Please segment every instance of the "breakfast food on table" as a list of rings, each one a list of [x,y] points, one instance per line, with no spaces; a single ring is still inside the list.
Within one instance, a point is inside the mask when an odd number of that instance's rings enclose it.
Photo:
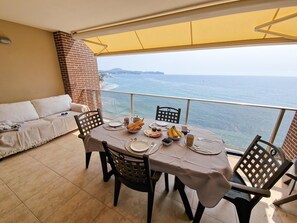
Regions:
[[[174,139],[178,139],[182,137],[183,135],[183,133],[177,129],[175,128],[177,127],[173,126],[168,130],[167,134],[168,132],[168,137]]]
[[[144,124],[144,122],[140,120],[136,122],[128,125],[127,127],[128,131],[132,131],[131,132],[140,130]]]

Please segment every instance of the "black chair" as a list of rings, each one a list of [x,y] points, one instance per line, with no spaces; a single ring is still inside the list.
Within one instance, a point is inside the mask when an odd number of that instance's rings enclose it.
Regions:
[[[153,206],[154,196],[154,192],[156,183],[159,179],[162,173],[160,172],[150,170],[150,165],[148,156],[144,155],[140,157],[130,155],[120,152],[115,149],[108,146],[107,142],[103,141],[102,143],[110,163],[114,173],[115,177],[114,200],[114,206],[117,206],[119,194],[120,193],[121,183],[132,189],[142,192],[148,192],[147,220],[148,223],[151,222]]]
[[[174,123],[178,124],[180,120],[181,109],[179,107],[178,109],[170,107],[163,107],[157,106],[156,115],[156,116],[155,120],[162,121],[171,122],[169,123]]]
[[[98,110],[85,112],[79,115],[74,116],[80,133],[78,137],[82,139],[84,141],[85,137],[89,134],[92,129],[104,124],[103,118],[99,109],[96,109]],[[112,171],[108,172],[107,163],[107,158],[105,152],[99,152],[103,174],[103,179],[106,183],[107,182],[112,174]],[[86,168],[88,168],[92,152],[87,152],[86,150]]]
[[[178,109],[170,107],[161,107],[158,105],[157,107],[155,120],[162,121],[179,124],[180,120],[181,109],[179,107]],[[168,193],[169,189],[169,185],[168,174],[166,173],[164,173],[165,182],[166,186],[166,190]],[[176,187],[176,183],[173,183],[175,184],[174,188],[177,189]],[[174,181],[176,182],[176,180]]]
[[[225,199],[231,202],[235,205],[240,223],[248,223],[250,220],[251,211],[260,200],[264,197],[270,197],[270,190],[275,184],[285,173],[289,169],[292,164],[285,156],[281,149],[261,139],[261,136],[257,135],[244,153],[226,152],[232,155],[240,155],[241,157],[233,170],[233,175],[230,183],[232,187],[230,191],[225,194],[224,199]],[[193,222],[198,223],[200,220],[204,211],[205,207],[199,202]],[[182,190],[183,183],[179,183],[178,188]],[[189,212],[187,204],[184,202],[185,208]]]
[[[294,163],[294,164],[286,174],[290,179],[289,179],[287,183],[289,184],[288,193],[288,195],[280,199],[273,202],[273,204],[279,206],[283,204],[297,200],[297,193],[293,193],[296,183],[297,179],[297,160],[296,160],[292,162]]]

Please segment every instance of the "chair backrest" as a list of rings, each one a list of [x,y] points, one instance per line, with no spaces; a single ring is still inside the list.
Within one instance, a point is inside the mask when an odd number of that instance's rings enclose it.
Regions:
[[[170,107],[163,107],[157,106],[156,115],[156,116],[155,120],[164,121],[172,123],[174,123],[178,124],[180,120],[181,109],[179,107],[178,109]]]
[[[234,172],[236,172],[244,179],[243,175],[247,178],[249,182],[253,187],[265,189],[271,189],[278,180],[282,177],[292,164],[289,160],[287,160],[282,150],[268,142],[261,139],[261,136],[257,135],[247,149],[244,154],[238,162],[234,168]]]
[[[127,186],[137,190],[143,191],[147,191],[152,189],[151,178],[151,174],[149,160],[147,155],[139,156],[135,156],[120,152],[119,149],[112,148],[108,146],[107,142],[103,141],[102,143],[109,160],[111,166],[113,170],[115,176],[119,178],[121,182]]]
[[[80,133],[79,137],[82,138],[83,138],[88,134],[90,133],[90,130],[94,128],[103,124],[104,124],[103,119],[103,118],[99,109],[98,109],[94,111],[88,111],[83,113],[79,115],[76,115],[74,116]]]

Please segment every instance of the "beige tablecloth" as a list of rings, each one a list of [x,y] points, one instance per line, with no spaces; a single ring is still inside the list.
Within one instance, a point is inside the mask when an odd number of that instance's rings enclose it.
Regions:
[[[225,152],[223,143],[220,137],[209,131],[204,129],[195,128],[191,128],[191,133],[200,138],[199,145],[200,147],[208,149],[221,147],[222,152],[216,155],[203,155],[190,150],[185,146],[184,139],[173,143],[170,147],[163,146],[155,153],[150,156],[151,169],[175,175],[186,185],[191,188],[196,190],[200,202],[206,207],[214,207],[230,188],[229,180],[232,174],[232,170],[230,166]],[[101,142],[105,141],[112,146],[125,150],[125,145],[128,140],[135,137],[148,139],[142,131],[136,134],[130,134],[124,129],[120,131],[108,131],[101,126],[92,130],[90,134],[84,141],[85,145],[87,151],[104,151]],[[162,137],[156,139],[148,138],[152,142],[161,143],[161,140],[167,136],[165,131]],[[154,120],[146,120],[142,130],[149,128],[148,125]]]

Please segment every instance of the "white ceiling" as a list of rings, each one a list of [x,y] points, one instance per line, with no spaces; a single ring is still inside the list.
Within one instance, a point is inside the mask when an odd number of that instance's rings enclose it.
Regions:
[[[50,31],[59,31],[69,32],[94,27],[136,18],[154,14],[197,5],[205,3],[221,2],[218,0],[84,0],[0,0],[0,19],[26,25]]]

